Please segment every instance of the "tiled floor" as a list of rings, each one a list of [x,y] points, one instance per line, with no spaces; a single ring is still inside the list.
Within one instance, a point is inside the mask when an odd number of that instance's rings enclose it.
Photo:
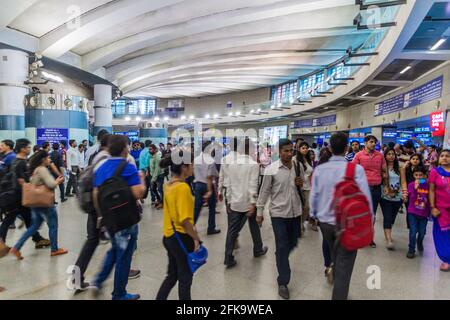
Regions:
[[[369,248],[359,251],[353,274],[350,291],[350,299],[450,299],[450,273],[439,272],[440,262],[434,250],[430,223],[426,238],[424,255],[411,260],[406,258],[408,236],[404,214],[399,216],[393,232],[397,250],[392,252],[385,249],[382,237],[381,212],[378,213],[376,240],[379,246],[375,249]],[[203,211],[198,228],[210,255],[208,262],[194,277],[192,292],[192,299],[279,299],[276,287],[276,269],[274,251],[274,238],[269,219],[266,219],[262,232],[264,243],[270,247],[267,256],[256,259],[252,256],[251,238],[246,225],[241,233],[240,240],[241,247],[235,254],[238,264],[234,269],[226,270],[223,264],[224,245],[226,233],[226,217],[224,213],[217,215],[218,227],[222,229],[221,235],[206,236],[207,211]],[[74,295],[66,286],[67,275],[66,270],[76,259],[85,238],[86,221],[87,217],[79,211],[74,198],[59,206],[59,238],[60,246],[69,249],[69,254],[51,258],[47,250],[35,250],[32,241],[27,242],[22,251],[25,259],[19,262],[9,255],[0,260],[0,286],[6,287],[7,291],[0,293],[0,299],[93,299],[89,292]],[[145,204],[145,215],[140,225],[138,249],[133,259],[133,267],[142,269],[142,276],[128,283],[128,292],[140,293],[143,299],[154,299],[165,274],[167,261],[166,254],[161,243],[162,235],[162,212],[150,209],[149,204]],[[306,235],[291,256],[290,261],[292,272],[291,282],[289,286],[292,299],[329,299],[331,295],[331,287],[327,284],[323,275],[323,263],[320,233],[308,230]],[[109,245],[100,245],[87,272],[88,281],[94,276]],[[368,267],[374,265],[379,267],[381,277],[380,289],[368,289]],[[100,299],[109,299],[112,288],[112,279],[108,279]],[[25,229],[9,231],[8,244],[12,245]],[[177,291],[175,287],[169,299],[178,299]],[[47,237],[47,228],[44,224],[41,231]]]

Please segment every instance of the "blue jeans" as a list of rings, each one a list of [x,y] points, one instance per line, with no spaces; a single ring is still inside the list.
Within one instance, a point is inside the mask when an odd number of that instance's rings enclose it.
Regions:
[[[194,213],[194,218],[195,224],[199,217],[204,202],[203,197],[208,191],[207,184],[203,183],[197,182],[194,187],[195,202]],[[211,196],[208,200],[209,217],[208,220],[208,232],[214,231],[216,228],[215,218],[216,210],[216,198],[214,190]]]
[[[107,279],[115,264],[114,283],[114,290],[112,293],[113,300],[123,298],[127,293],[126,288],[128,281],[133,252],[136,250],[138,231],[138,226],[137,224],[129,228],[119,231],[112,237],[111,241],[112,247],[107,253],[103,265],[102,269],[97,276],[94,282],[95,287],[101,288],[102,283]]]
[[[411,252],[415,252],[416,246],[416,235],[417,237],[417,241],[422,244],[426,233],[426,229],[428,221],[428,219],[424,217],[420,217],[413,214],[408,213],[407,216],[408,221],[410,229],[409,230],[409,251]]]
[[[276,218],[272,217],[271,220],[275,237],[276,251],[275,253],[276,257],[276,262],[278,273],[278,277],[277,279],[278,285],[283,285],[287,286],[290,282],[291,272],[289,261],[289,256],[292,251],[297,245],[299,236],[301,232],[300,226],[301,226],[301,217],[293,218]]]
[[[14,247],[19,251],[23,247],[24,243],[38,231],[44,220],[45,220],[48,226],[49,230],[49,235],[51,246],[51,250],[54,251],[58,250],[58,245],[57,241],[58,235],[58,220],[57,213],[55,207],[51,207],[49,208],[31,208],[32,218],[31,225],[17,242]]]

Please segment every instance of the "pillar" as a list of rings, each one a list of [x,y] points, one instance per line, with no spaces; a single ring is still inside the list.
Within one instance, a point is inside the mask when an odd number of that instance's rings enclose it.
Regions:
[[[375,136],[378,140],[381,145],[382,143],[382,127],[372,127],[371,131],[371,135]]]
[[[23,84],[27,80],[28,72],[28,55],[24,52],[16,50],[6,49],[0,49],[0,140],[9,139],[14,140],[25,137],[25,121],[24,98],[29,92],[29,87]]]
[[[105,129],[110,133],[112,133],[112,111],[111,107],[112,101],[112,88],[110,85],[98,84],[94,86],[94,133],[94,138],[100,130]]]

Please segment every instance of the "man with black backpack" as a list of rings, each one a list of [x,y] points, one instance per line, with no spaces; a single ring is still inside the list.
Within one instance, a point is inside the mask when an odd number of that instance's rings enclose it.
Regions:
[[[112,247],[108,252],[101,271],[97,276],[93,284],[97,294],[115,265],[113,300],[137,300],[141,296],[137,294],[129,294],[126,290],[132,257],[137,245],[138,225],[141,213],[137,201],[143,197],[145,191],[143,174],[139,174],[137,168],[127,161],[128,153],[128,142],[126,137],[118,135],[109,136],[108,145],[108,150],[111,157],[98,163],[94,170],[94,184],[93,197],[96,210],[99,216],[99,222],[105,226],[110,234]]]
[[[27,165],[27,158],[31,151],[30,141],[26,139],[18,139],[15,145],[16,159],[13,160],[9,171],[2,180],[0,184],[0,197],[2,204],[2,209],[7,214],[0,227],[0,252],[6,251],[6,246],[5,244],[8,230],[11,224],[13,224],[19,214],[21,215],[28,229],[31,225],[31,212],[29,208],[23,207],[21,204],[22,184],[29,181],[29,177]],[[38,249],[45,248],[50,246],[50,241],[44,238],[37,232],[33,235],[32,239],[35,243],[35,248]]]
[[[346,300],[348,296],[349,286],[358,248],[369,246],[373,239],[372,226],[372,210],[371,195],[365,172],[362,166],[350,163],[344,158],[348,147],[348,136],[344,133],[337,133],[331,136],[330,142],[333,155],[327,163],[322,164],[315,169],[312,179],[312,186],[310,196],[310,216],[318,220],[323,237],[331,250],[332,264],[332,271],[329,275],[329,282],[332,283],[334,277],[334,284],[332,300]]]

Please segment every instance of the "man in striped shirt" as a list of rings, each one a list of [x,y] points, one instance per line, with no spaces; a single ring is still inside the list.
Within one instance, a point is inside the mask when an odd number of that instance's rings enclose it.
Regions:
[[[350,162],[353,161],[353,160],[355,156],[360,150],[360,146],[359,142],[355,140],[351,142],[351,147],[350,151],[346,154],[345,159]]]

